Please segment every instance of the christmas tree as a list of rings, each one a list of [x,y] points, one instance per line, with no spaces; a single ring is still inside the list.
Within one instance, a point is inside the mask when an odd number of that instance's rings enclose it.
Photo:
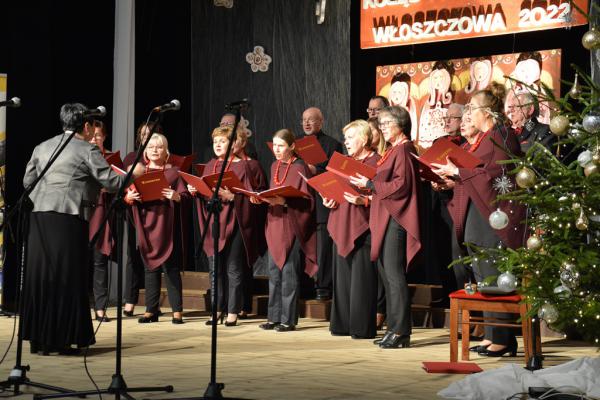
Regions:
[[[537,98],[553,105],[555,114],[550,123],[550,131],[558,137],[559,147],[550,151],[537,142],[522,158],[516,157],[505,164],[512,170],[518,187],[510,192],[506,182],[498,182],[499,198],[522,203],[528,207],[527,219],[523,222],[528,226],[525,246],[516,250],[499,248],[481,249],[472,257],[464,258],[459,262],[469,262],[474,257],[492,258],[502,273],[497,279],[498,287],[517,289],[531,306],[532,317],[538,316],[558,331],[573,329],[590,342],[600,344],[600,104],[600,76],[592,77],[576,66],[572,66],[576,74],[571,89],[563,98],[556,98],[548,88],[530,89]],[[582,38],[583,47],[593,52],[600,50],[600,32],[592,27]],[[499,210],[490,216],[490,225],[501,230],[505,210]],[[594,72],[596,56],[592,54],[592,70]]]

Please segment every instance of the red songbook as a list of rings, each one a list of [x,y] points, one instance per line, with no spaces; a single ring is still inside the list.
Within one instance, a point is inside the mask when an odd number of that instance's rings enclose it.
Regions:
[[[414,156],[421,164],[420,172],[422,177],[428,180],[440,181],[441,180],[437,174],[433,173],[431,163],[446,164],[446,158],[448,157],[458,168],[474,168],[483,163],[483,161],[451,141],[446,139],[441,139],[436,141],[431,147],[418,157]]]
[[[476,363],[468,362],[426,362],[422,362],[424,370],[429,373],[435,373],[458,374],[468,374],[481,372],[483,371]]]
[[[115,151],[117,152],[107,153],[104,155],[105,159],[109,165],[114,165],[122,170],[124,167],[123,162],[120,156],[120,151]]]
[[[231,190],[238,193],[244,194],[250,197],[257,197],[264,200],[264,199],[279,196],[287,198],[294,198],[309,197],[309,195],[303,192],[298,189],[291,186],[282,186],[259,192],[252,191],[237,187],[233,187]]]
[[[165,176],[164,171],[159,170],[157,171],[152,171],[144,174],[135,179],[133,183],[143,202],[148,202],[164,198],[161,191],[166,188],[171,188]]]
[[[351,176],[353,176],[358,173],[370,179],[374,178],[377,171],[374,167],[367,165],[348,156],[343,155],[338,152],[334,152],[326,168],[327,170],[347,179]]]
[[[344,196],[344,192],[347,192],[358,197],[359,193],[348,183],[348,181],[332,172],[325,172],[307,180],[307,183],[317,191],[324,198],[333,199],[340,204],[346,202]]]
[[[325,152],[321,146],[316,136],[312,135],[308,135],[304,137],[295,141],[295,152],[305,163],[315,165],[327,161],[328,158]]]
[[[225,171],[222,181],[221,186],[223,188],[227,188],[231,190],[233,188],[245,188],[245,186],[235,174],[233,171]],[[218,180],[219,172],[214,174],[208,175],[201,177],[204,181],[209,187],[212,191],[216,186]]]
[[[188,156],[183,156],[172,154],[170,154],[168,161],[174,166],[178,167],[180,171],[187,172],[189,172],[191,166],[193,161],[195,158],[195,154],[187,155]]]
[[[212,197],[212,190],[201,177],[196,176],[180,171],[178,171],[179,176],[188,184],[192,186],[203,196],[208,198]]]
[[[196,173],[197,176],[202,176],[205,168],[206,166],[206,164],[205,164],[197,163],[199,164],[194,164],[194,166]]]

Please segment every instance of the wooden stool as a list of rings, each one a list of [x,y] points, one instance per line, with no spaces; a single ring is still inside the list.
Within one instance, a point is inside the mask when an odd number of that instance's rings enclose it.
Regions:
[[[525,358],[526,362],[533,354],[533,345],[531,341],[532,323],[530,318],[526,316],[530,306],[523,302],[520,295],[486,295],[478,292],[472,295],[467,294],[464,290],[459,290],[450,294],[450,362],[458,362],[458,326],[459,312],[462,313],[461,325],[462,337],[462,360],[469,361],[469,352],[470,340],[469,336],[470,326],[476,324],[505,327],[522,328]],[[471,317],[471,311],[494,312],[499,312],[519,314],[522,323],[478,317]],[[536,339],[537,347],[541,353],[541,341],[538,333]],[[539,324],[537,318],[535,323]]]

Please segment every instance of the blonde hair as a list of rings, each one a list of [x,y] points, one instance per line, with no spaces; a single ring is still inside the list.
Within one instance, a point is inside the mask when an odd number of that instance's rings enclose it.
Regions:
[[[233,128],[231,127],[216,127],[212,132],[211,136],[214,140],[215,137],[225,137],[228,139],[230,139]],[[236,141],[247,143],[247,137],[246,130],[239,125],[236,131]]]
[[[371,130],[371,136],[373,139],[373,129],[377,130],[379,133],[379,141],[377,145],[377,148],[373,148],[379,155],[383,155],[386,149],[386,143],[382,133],[378,126],[378,119],[376,116],[368,119],[367,121]]]
[[[160,133],[153,133],[150,138],[149,142],[148,140],[148,144],[153,140],[158,140],[163,146],[165,150],[166,156],[165,162],[169,160],[170,155],[167,137]],[[145,161],[147,161],[147,157],[146,152],[148,148],[146,146],[146,150],[144,152],[144,157]]]
[[[343,132],[345,135],[348,130],[353,129],[355,130],[356,134],[364,140],[364,147],[368,149],[372,148],[371,147],[372,141],[373,136],[372,135],[371,128],[368,122],[364,120],[360,119],[351,122],[343,128]]]

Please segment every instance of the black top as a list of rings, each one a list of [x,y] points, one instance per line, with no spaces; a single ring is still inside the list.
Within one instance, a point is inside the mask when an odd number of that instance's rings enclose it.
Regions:
[[[534,117],[525,123],[522,130],[518,135],[518,139],[523,153],[525,153],[532,147],[535,142],[538,142],[551,151],[553,151],[555,146],[556,138],[551,132],[548,125],[541,123]]]

